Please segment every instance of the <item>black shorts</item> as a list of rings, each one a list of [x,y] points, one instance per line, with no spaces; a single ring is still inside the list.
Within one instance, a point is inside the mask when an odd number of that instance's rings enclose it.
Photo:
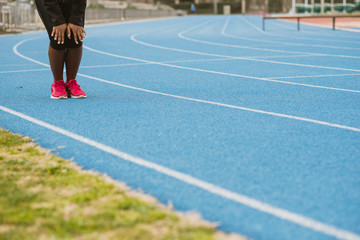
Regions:
[[[64,40],[64,44],[58,44],[51,35],[51,34],[53,30],[53,23],[51,17],[47,11],[46,11],[44,3],[44,0],[35,0],[36,5],[39,15],[43,22],[46,29],[47,30],[50,41],[50,46],[55,49],[60,50],[62,50],[68,48],[77,48],[81,46],[82,46],[82,42],[78,40],[78,44],[76,44],[74,38],[73,33],[71,33],[71,37],[70,40],[67,36],[66,31],[65,33]],[[71,10],[71,6],[72,2],[70,1],[63,3],[59,1],[59,5],[63,14],[66,23],[70,22],[69,21]],[[83,15],[83,19],[85,19],[84,17]]]

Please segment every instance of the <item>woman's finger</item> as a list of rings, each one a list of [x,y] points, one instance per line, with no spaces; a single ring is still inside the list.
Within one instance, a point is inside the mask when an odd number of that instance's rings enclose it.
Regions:
[[[71,30],[69,25],[67,25],[66,30],[68,39],[72,38],[71,37]]]
[[[58,36],[58,32],[56,28],[54,28],[53,32],[54,40],[57,40]]]
[[[57,31],[57,41],[59,45],[61,42],[61,35],[59,31]]]
[[[78,37],[77,33],[73,30],[74,39],[76,44],[78,44]]]
[[[65,38],[64,34],[66,33],[62,32],[61,33],[61,44],[65,43],[64,42],[64,36]]]
[[[63,44],[64,42],[64,31],[59,31],[59,36],[58,34],[59,39],[59,43]]]
[[[60,34],[58,30],[56,30],[54,39],[57,40],[57,43],[60,44]]]
[[[81,42],[83,42],[84,35],[83,34],[80,28],[78,32],[78,37]]]

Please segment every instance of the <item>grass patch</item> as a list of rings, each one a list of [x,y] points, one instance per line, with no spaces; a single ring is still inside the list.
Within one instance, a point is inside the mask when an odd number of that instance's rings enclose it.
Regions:
[[[174,212],[170,208],[161,205],[148,196],[140,196],[106,177],[101,175],[83,171],[72,162],[60,158],[34,144],[30,139],[13,134],[0,128],[0,240],[55,239],[110,239],[133,240],[185,240],[244,239],[236,235],[227,235],[219,232],[211,225],[200,220],[194,221],[190,218]]]

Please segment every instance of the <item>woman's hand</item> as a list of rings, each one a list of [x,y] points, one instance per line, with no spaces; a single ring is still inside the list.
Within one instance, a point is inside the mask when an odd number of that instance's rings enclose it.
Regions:
[[[70,40],[71,36],[71,32],[73,33],[75,42],[77,45],[79,41],[83,42],[83,37],[84,39],[86,34],[87,36],[87,34],[83,27],[70,23],[67,26],[67,36]]]
[[[57,39],[58,44],[64,44],[64,39],[65,33],[67,26],[67,24],[61,24],[63,25],[54,26],[53,28],[53,32],[52,30],[51,36],[54,37],[55,42]]]

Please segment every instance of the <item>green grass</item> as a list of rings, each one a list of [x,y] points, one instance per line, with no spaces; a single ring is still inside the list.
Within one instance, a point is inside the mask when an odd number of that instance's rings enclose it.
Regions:
[[[151,239],[162,240],[200,240],[225,239],[240,239],[233,235],[229,236],[217,232],[214,227],[201,221],[194,223],[190,220],[153,201],[148,202],[116,184],[102,175],[83,171],[72,162],[57,157],[35,145],[30,139],[12,134],[7,131],[0,129],[0,240],[53,239],[110,239],[133,240],[147,240]]]

